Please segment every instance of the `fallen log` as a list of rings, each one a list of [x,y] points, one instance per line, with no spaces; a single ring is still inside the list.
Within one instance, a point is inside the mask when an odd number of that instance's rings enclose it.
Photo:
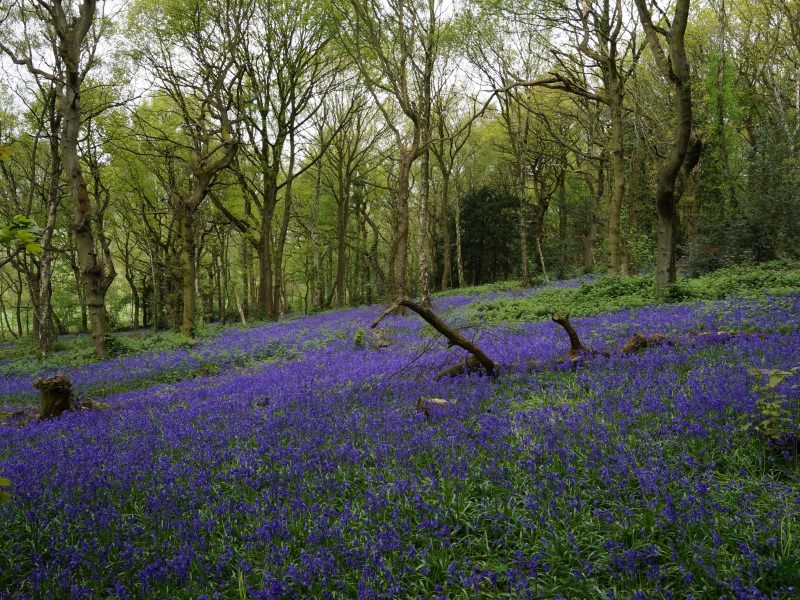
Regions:
[[[599,355],[607,358],[612,355],[608,352],[589,348],[583,345],[576,331],[569,320],[569,315],[553,315],[552,320],[563,328],[567,333],[570,343],[570,348],[562,360],[575,362]],[[675,343],[662,333],[655,333],[645,334],[635,333],[625,341],[620,350],[620,354],[627,355],[632,354],[646,348],[668,345]],[[722,342],[727,341],[735,335],[729,332],[720,331],[716,332],[695,332],[683,336],[682,341],[689,343],[697,341]]]
[[[569,350],[566,356],[571,359],[575,359],[581,355],[588,353],[590,351],[581,342],[577,333],[569,320],[569,314],[565,315],[553,315],[551,320],[561,326],[566,332],[568,336],[570,344]]]
[[[481,349],[443,321],[429,309],[422,306],[407,297],[399,299],[371,324],[370,328],[374,329],[386,316],[395,312],[398,307],[407,307],[415,312],[448,340],[450,346],[458,346],[469,352],[472,356],[460,364],[465,372],[468,367],[470,358],[474,358],[478,365],[490,376],[496,376],[496,365]],[[453,367],[458,368],[459,364]]]
[[[635,333],[635,334],[626,340],[621,349],[622,354],[630,354],[649,347],[672,344],[671,343],[666,335],[660,333],[644,334]]]
[[[436,378],[440,379],[444,377],[454,377],[462,374],[479,372],[481,367],[480,363],[475,356],[469,355],[466,360],[441,370],[437,374]]]

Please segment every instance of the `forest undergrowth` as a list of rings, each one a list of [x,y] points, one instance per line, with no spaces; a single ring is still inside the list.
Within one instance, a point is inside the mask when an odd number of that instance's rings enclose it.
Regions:
[[[0,597],[121,598],[400,598],[796,598],[800,592],[798,429],[800,398],[800,294],[792,270],[773,267],[774,276],[727,272],[684,288],[707,292],[673,304],[651,305],[638,279],[563,283],[560,288],[471,290],[468,294],[434,297],[433,309],[476,341],[498,366],[498,379],[469,375],[436,379],[437,371],[464,358],[414,315],[384,319],[380,340],[367,328],[382,309],[363,307],[245,328],[228,328],[189,347],[135,354],[67,369],[79,394],[93,394],[107,405],[106,410],[82,410],[41,422],[0,424],[0,474],[11,482],[9,502],[0,506]],[[606,351],[576,364],[561,359],[568,345],[562,329],[548,320],[528,320],[524,311],[550,301],[551,313],[574,307],[572,321],[587,346]],[[42,369],[23,372],[5,367],[0,383],[6,413],[36,403],[31,381]],[[635,333],[663,333],[670,342],[627,355],[618,350]],[[420,397],[449,400],[425,413],[415,410]],[[630,291],[644,296],[640,306],[614,305]],[[744,294],[719,293],[737,276]]]

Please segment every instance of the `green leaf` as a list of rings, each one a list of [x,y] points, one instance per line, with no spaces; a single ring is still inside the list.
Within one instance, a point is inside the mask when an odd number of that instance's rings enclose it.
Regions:
[[[32,243],[36,241],[36,235],[26,230],[18,230],[16,234],[16,238],[20,243],[25,244]]]
[[[37,255],[43,253],[43,247],[39,244],[35,242],[30,242],[25,245],[26,251],[32,254]]]
[[[775,372],[771,373],[770,372],[769,381],[766,388],[771,389],[776,387],[783,382],[786,376],[783,372]]]
[[[4,162],[9,160],[13,154],[13,146],[9,144],[0,144],[0,161]]]
[[[0,487],[9,487],[11,486],[11,482],[8,478],[2,477],[0,477]]]

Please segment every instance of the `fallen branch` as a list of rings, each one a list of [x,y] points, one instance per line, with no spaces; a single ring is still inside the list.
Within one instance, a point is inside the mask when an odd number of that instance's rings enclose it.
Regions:
[[[597,350],[584,346],[569,319],[569,315],[553,315],[552,320],[563,328],[567,333],[570,343],[570,349],[562,360],[568,360],[574,362],[599,355],[607,358],[611,356],[610,352]],[[635,333],[624,342],[619,352],[624,355],[629,355],[646,348],[671,345],[675,343],[662,333],[655,333],[645,334]],[[721,331],[719,332],[707,332],[691,333],[683,336],[682,341],[690,343],[697,341],[722,342],[726,341],[736,334]],[[538,363],[532,366],[537,367]]]
[[[494,362],[477,346],[443,321],[429,309],[422,306],[407,297],[399,299],[383,313],[380,317],[373,322],[370,328],[375,328],[385,317],[394,312],[400,307],[405,307],[414,311],[447,339],[451,346],[459,346],[472,355],[462,364],[465,371],[471,358],[474,357],[478,364],[488,375],[492,376],[496,375],[496,367]]]
[[[670,343],[666,335],[658,333],[644,335],[644,334],[635,333],[624,343],[621,349],[622,353],[627,354],[634,353],[642,349],[654,346],[669,345]]]
[[[551,320],[561,326],[567,333],[570,344],[570,348],[567,354],[567,358],[574,360],[581,356],[590,352],[581,342],[577,333],[569,320],[569,314],[565,315],[553,315]]]
[[[465,360],[449,367],[443,369],[438,372],[436,378],[440,379],[444,377],[454,377],[462,374],[476,372],[480,371],[481,364],[475,356],[469,355]]]

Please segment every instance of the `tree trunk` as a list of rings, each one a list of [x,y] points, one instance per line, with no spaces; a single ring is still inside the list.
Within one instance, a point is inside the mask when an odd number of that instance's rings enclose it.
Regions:
[[[150,266],[151,266],[152,288],[153,298],[152,311],[152,327],[154,332],[158,332],[161,328],[163,316],[162,284],[163,278],[157,269],[158,256],[152,256]]]
[[[60,190],[60,178],[62,170],[62,165],[59,147],[58,133],[63,119],[55,107],[56,96],[54,92],[48,100],[50,119],[50,148],[51,160],[47,198],[47,215],[42,237],[41,244],[43,251],[39,259],[39,271],[38,278],[40,283],[37,302],[39,323],[38,330],[39,351],[43,357],[49,356],[52,352],[57,333],[54,329],[52,319],[52,275],[55,256],[52,246],[52,237],[55,229],[57,212],[61,197]]]
[[[430,131],[428,125],[424,126],[422,134],[422,142],[424,146],[421,159],[420,186],[420,206],[418,218],[418,224],[419,230],[417,251],[418,255],[421,303],[423,307],[430,307],[431,301],[427,227],[430,186],[430,151],[428,145],[430,138]]]
[[[527,222],[528,218],[528,210],[526,201],[522,198],[520,198],[519,214],[518,219],[518,227],[520,250],[520,273],[523,285],[529,286],[531,283],[528,267],[528,226]]]
[[[103,263],[96,250],[94,234],[92,228],[92,208],[78,154],[78,141],[81,122],[81,86],[83,79],[81,56],[83,41],[93,22],[96,6],[95,0],[84,0],[79,7],[80,17],[76,19],[67,19],[62,13],[54,22],[60,41],[58,48],[64,67],[65,81],[62,100],[63,126],[61,144],[63,163],[73,205],[72,225],[91,326],[91,332],[97,356],[102,359],[109,357],[105,337],[110,330],[105,307],[105,292],[103,284]]]
[[[558,177],[558,185],[557,198],[559,217],[559,271],[558,278],[564,279],[568,263],[567,250],[567,229],[568,221],[566,197],[565,183],[566,175],[566,165],[563,165]]]
[[[312,303],[315,310],[321,310],[324,302],[323,275],[322,259],[319,246],[319,217],[321,194],[322,161],[320,161],[317,166],[315,185],[315,192],[312,210],[312,216],[310,240],[311,244],[313,271]]]
[[[195,304],[196,300],[195,289],[196,274],[195,269],[195,234],[193,217],[187,208],[183,206],[178,217],[181,235],[181,251],[180,258],[182,273],[182,298],[181,333],[188,338],[193,338],[195,334]]]
[[[240,311],[246,317],[250,311],[250,288],[249,284],[251,263],[250,250],[250,243],[247,238],[247,234],[243,233],[241,237],[241,261],[242,283],[242,299],[237,303]],[[233,289],[236,290],[235,284]]]
[[[344,307],[346,302],[346,282],[347,240],[347,230],[350,188],[350,176],[345,172],[341,160],[338,165],[339,172],[338,183],[337,206],[337,263],[336,274],[337,300],[336,304],[340,308]]]
[[[625,192],[625,164],[624,147],[623,112],[621,86],[616,69],[612,67],[609,82],[608,101],[612,135],[612,186],[608,209],[608,235],[609,257],[609,271],[613,274],[621,275],[622,255],[621,214],[622,204]]]
[[[76,409],[76,404],[75,399],[72,393],[72,383],[67,375],[63,373],[59,373],[50,377],[37,379],[33,382],[33,386],[40,391],[40,419],[45,419],[59,416],[65,411],[70,411]]]
[[[222,249],[220,259],[220,267],[218,277],[218,281],[220,289],[220,293],[218,301],[219,317],[219,321],[224,325],[227,320],[226,314],[227,314],[228,289],[229,277],[229,235],[223,232],[222,241]]]
[[[102,359],[108,358],[108,351],[105,337],[109,332],[109,325],[105,308],[105,292],[103,288],[103,264],[99,259],[95,247],[94,235],[92,229],[92,210],[77,152],[78,134],[80,123],[80,104],[77,80],[77,72],[67,80],[75,80],[66,87],[64,104],[65,108],[64,133],[62,144],[65,169],[69,183],[74,209],[72,225],[75,236],[76,247],[82,280],[84,287],[92,338],[97,356]]]
[[[449,196],[450,190],[450,172],[446,170],[442,170],[441,210],[440,219],[440,232],[443,249],[443,255],[442,262],[443,268],[441,284],[442,291],[449,289],[451,285],[452,259],[451,238],[449,224],[450,200]]]
[[[138,289],[134,282],[133,278],[129,279],[129,284],[133,298],[134,309],[132,323],[132,327],[135,329],[139,329],[140,325],[140,297]]]
[[[141,324],[142,328],[147,328],[149,322],[151,305],[149,299],[152,288],[148,286],[146,275],[142,275],[141,285],[142,293],[140,298],[141,314]]]
[[[194,253],[192,257],[193,263],[193,271],[194,277],[193,282],[195,305],[195,313],[193,321],[193,327],[195,330],[198,323],[200,327],[204,326],[206,320],[205,315],[205,305],[201,291],[200,285],[201,267],[201,254],[204,242],[202,234],[200,240],[194,239],[193,244]],[[194,229],[194,218],[191,219],[192,226]],[[196,237],[196,230],[194,233]]]
[[[402,153],[400,161],[400,169],[395,209],[396,221],[397,228],[394,246],[393,267],[393,290],[395,297],[405,297],[407,289],[407,274],[409,218],[410,172],[414,160],[415,152],[407,151]]]
[[[588,226],[585,238],[584,259],[583,263],[585,268],[594,268],[596,264],[594,253],[594,249],[598,238],[598,225],[597,218],[599,210],[599,205],[604,191],[605,183],[605,173],[604,164],[602,161],[598,167],[597,175],[595,180],[587,173],[585,177],[589,194]]]
[[[542,273],[545,283],[549,284],[550,283],[541,246],[541,240],[540,236],[536,236],[535,240],[535,244],[539,260]]]
[[[455,225],[456,239],[456,260],[458,283],[459,288],[464,287],[464,272],[463,265],[462,242],[461,215],[461,198],[459,194],[456,201]]]
[[[23,322],[21,313],[22,305],[22,294],[23,290],[22,279],[22,274],[18,270],[17,275],[17,280],[18,284],[16,288],[16,306],[15,313],[17,324],[18,338],[22,338],[24,334]]]
[[[260,318],[271,318],[273,313],[272,302],[272,269],[271,246],[271,233],[272,211],[265,208],[264,214],[262,216],[258,252],[259,281],[257,303],[257,313]]]
[[[701,146],[694,134],[692,108],[690,71],[684,43],[686,27],[688,21],[690,0],[678,0],[675,6],[674,18],[666,39],[667,43],[666,54],[662,48],[660,30],[655,26],[645,0],[636,0],[637,8],[657,64],[672,86],[676,113],[675,126],[671,148],[658,173],[656,195],[657,220],[656,281],[657,297],[663,298],[668,286],[676,280],[675,250],[677,219],[675,188],[677,178],[683,169],[687,177],[699,159]],[[694,138],[694,144],[688,162],[689,147]]]
[[[276,318],[283,314],[284,302],[284,290],[283,285],[284,267],[283,262],[290,218],[291,214],[292,192],[294,161],[294,142],[292,139],[290,154],[289,166],[287,171],[289,175],[285,184],[284,195],[284,204],[280,228],[275,246],[274,284],[273,287],[273,301],[271,318]]]

